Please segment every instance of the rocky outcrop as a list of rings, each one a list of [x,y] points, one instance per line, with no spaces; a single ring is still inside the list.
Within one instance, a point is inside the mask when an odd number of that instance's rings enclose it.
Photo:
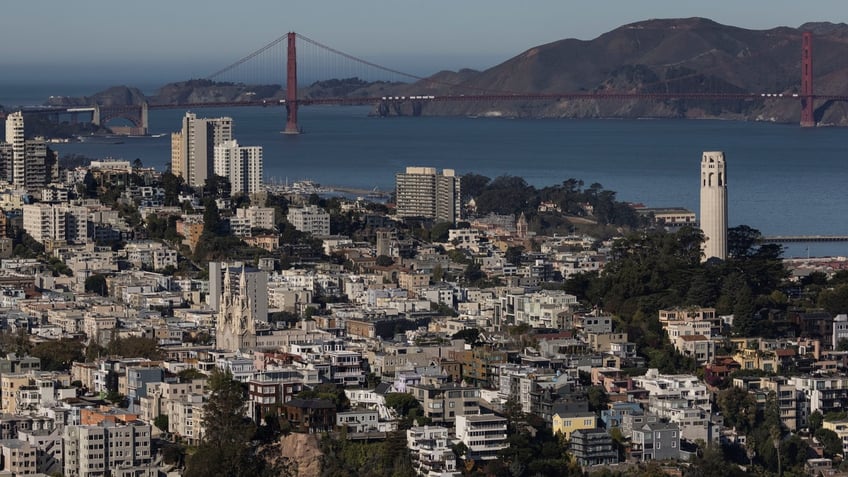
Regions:
[[[320,449],[319,440],[317,436],[313,434],[292,433],[281,438],[274,444],[263,450],[263,455],[272,460],[281,458],[288,459],[291,466],[292,474],[301,477],[320,477],[321,473],[321,458],[323,455]]]

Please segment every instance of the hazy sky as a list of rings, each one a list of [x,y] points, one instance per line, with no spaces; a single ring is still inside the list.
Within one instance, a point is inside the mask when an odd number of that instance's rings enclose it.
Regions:
[[[428,74],[442,69],[487,68],[536,45],[566,38],[590,39],[618,26],[645,19],[700,16],[745,28],[766,29],[778,26],[797,26],[808,21],[848,22],[848,6],[844,0],[785,1],[781,0],[713,0],[705,3],[686,0],[596,0],[581,2],[566,0],[250,0],[138,0],[131,2],[120,0],[22,0],[4,3],[0,22],[0,80],[22,74],[79,76],[79,72],[62,73],[62,68],[69,64],[90,66],[89,73],[123,80],[134,75],[146,78],[174,74],[183,77],[205,76],[291,30],[353,55],[416,74]]]

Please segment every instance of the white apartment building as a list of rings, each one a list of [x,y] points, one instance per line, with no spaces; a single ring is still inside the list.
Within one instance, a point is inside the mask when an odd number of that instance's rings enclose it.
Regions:
[[[461,181],[453,169],[444,169],[440,175],[434,167],[407,167],[405,173],[396,173],[397,217],[419,217],[433,219],[437,221],[454,223],[461,218]]]
[[[25,187],[25,147],[24,124],[23,116],[21,110],[8,115],[6,119],[6,143],[11,145],[12,151],[11,172],[10,177],[4,179],[11,179],[11,182],[17,186]]]
[[[651,368],[644,376],[632,378],[634,382],[638,387],[648,391],[652,399],[665,400],[681,399],[686,401],[686,407],[691,408],[709,406],[709,394],[704,383],[695,376],[691,375],[660,375],[657,369]]]
[[[515,324],[526,323],[535,328],[563,328],[562,313],[567,311],[573,306],[577,304],[577,297],[560,290],[543,290],[538,292],[526,294],[522,290],[517,293],[508,293],[501,298],[502,306],[502,318],[511,317]]]
[[[483,460],[489,460],[498,458],[498,453],[510,447],[507,441],[507,419],[493,414],[483,415],[456,415],[456,437],[468,447],[466,459]]]
[[[160,243],[149,241],[147,242],[132,242],[127,244],[125,248],[128,261],[138,268],[149,267],[156,271],[161,270],[169,266],[176,268],[178,264],[177,259],[178,255],[176,251]]]
[[[250,226],[254,228],[260,228],[269,230],[273,230],[276,225],[274,219],[274,207],[263,207],[251,206],[249,207],[236,209],[236,217],[248,219]]]
[[[47,204],[43,203],[23,205],[23,222],[24,230],[38,242],[42,244],[53,241],[62,241],[72,244],[81,244],[86,242],[87,234],[87,223],[88,213],[86,207]]]
[[[377,410],[353,410],[351,411],[337,413],[336,418],[336,426],[340,428],[345,428],[348,432],[353,433],[386,432],[392,432],[398,429],[396,420],[391,422],[381,421]]]
[[[172,152],[171,165],[173,173],[184,178],[187,184],[193,187],[203,187],[206,181],[214,172],[214,150],[216,146],[232,140],[232,118],[224,117],[211,119],[205,118],[199,118],[193,113],[187,113],[183,119],[181,132],[172,133]]]
[[[195,445],[199,444],[204,432],[203,425],[204,394],[188,394],[185,399],[171,399],[166,401],[166,406],[165,410],[169,416],[168,423],[168,432],[183,439],[191,445]]]
[[[315,205],[309,205],[301,208],[288,208],[287,220],[299,231],[316,235],[330,235],[330,217],[327,212]]]
[[[231,194],[252,194],[262,189],[263,169],[263,150],[261,146],[240,146],[236,140],[230,140],[214,146],[214,173],[219,176],[226,177],[231,181]]]
[[[114,475],[117,470],[150,464],[152,460],[151,449],[151,427],[138,421],[125,425],[117,425],[109,421],[104,421],[97,425],[75,425],[67,426],[63,437],[64,453],[64,476],[69,477],[96,477]]]
[[[414,468],[418,476],[435,477],[457,477],[461,475],[456,466],[456,458],[451,448],[451,442],[447,427],[416,426],[407,430],[407,446],[410,451]]]

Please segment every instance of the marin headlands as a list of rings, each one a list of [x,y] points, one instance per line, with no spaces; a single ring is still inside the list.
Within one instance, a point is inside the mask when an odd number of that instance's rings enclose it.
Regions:
[[[848,9],[838,0],[790,4],[763,0],[698,2],[412,1],[241,2],[80,0],[76,2],[11,2],[0,21],[0,169],[0,477],[742,477],[848,477],[848,209]]]

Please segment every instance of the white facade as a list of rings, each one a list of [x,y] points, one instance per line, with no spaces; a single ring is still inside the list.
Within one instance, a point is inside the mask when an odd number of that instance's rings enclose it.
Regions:
[[[23,222],[24,230],[38,242],[42,244],[48,241],[64,241],[71,244],[80,244],[86,242],[87,234],[87,221],[88,213],[85,207],[54,205],[42,203],[28,204],[23,206]]]
[[[489,460],[498,458],[499,452],[510,447],[507,441],[507,419],[491,414],[485,415],[456,415],[456,437],[466,445],[468,450],[467,458],[478,460]]]
[[[287,220],[299,231],[316,235],[330,235],[330,217],[328,213],[313,204],[302,208],[289,208],[287,215]]]
[[[705,237],[703,260],[707,260],[714,257],[723,260],[727,259],[727,182],[725,158],[723,152],[714,151],[703,153],[701,165],[700,210],[700,225]]]
[[[440,175],[434,167],[406,167],[406,173],[396,173],[397,217],[420,217],[434,219],[438,221],[455,223],[460,218],[461,202],[461,181],[453,169],[444,169]]]
[[[261,228],[271,230],[275,228],[274,215],[274,207],[263,207],[251,206],[246,208],[240,208],[236,209],[236,217],[248,219],[251,228]]]
[[[140,268],[144,266],[150,267],[154,270],[161,270],[169,266],[176,268],[178,264],[177,257],[177,252],[157,242],[136,242],[127,244],[125,248],[127,255],[127,260],[135,266]]]
[[[651,399],[655,398],[659,400],[684,400],[686,408],[690,409],[698,407],[709,406],[709,394],[704,383],[693,375],[660,375],[657,369],[649,369],[644,376],[632,378],[638,387],[648,391]]]
[[[411,453],[413,464],[417,475],[431,477],[457,477],[462,474],[457,471],[455,454],[453,453],[447,428],[441,427],[422,426],[420,427],[413,427],[407,430],[407,446]]]
[[[185,179],[187,184],[193,187],[202,187],[214,171],[214,147],[232,140],[232,118],[224,117],[211,119],[199,118],[193,113],[187,113],[183,119],[181,132],[172,135],[172,171]]]
[[[11,183],[25,187],[25,154],[24,121],[22,112],[18,111],[8,115],[6,119],[6,142],[12,146],[12,158]]]
[[[105,420],[101,425],[71,426],[66,427],[63,439],[64,451],[64,475],[68,477],[80,477],[114,475],[117,470],[151,463],[151,426],[138,423],[118,426]]]
[[[237,141],[231,140],[215,146],[214,151],[214,174],[230,179],[232,194],[252,194],[261,190],[263,174],[263,150],[261,146],[239,146]]]

